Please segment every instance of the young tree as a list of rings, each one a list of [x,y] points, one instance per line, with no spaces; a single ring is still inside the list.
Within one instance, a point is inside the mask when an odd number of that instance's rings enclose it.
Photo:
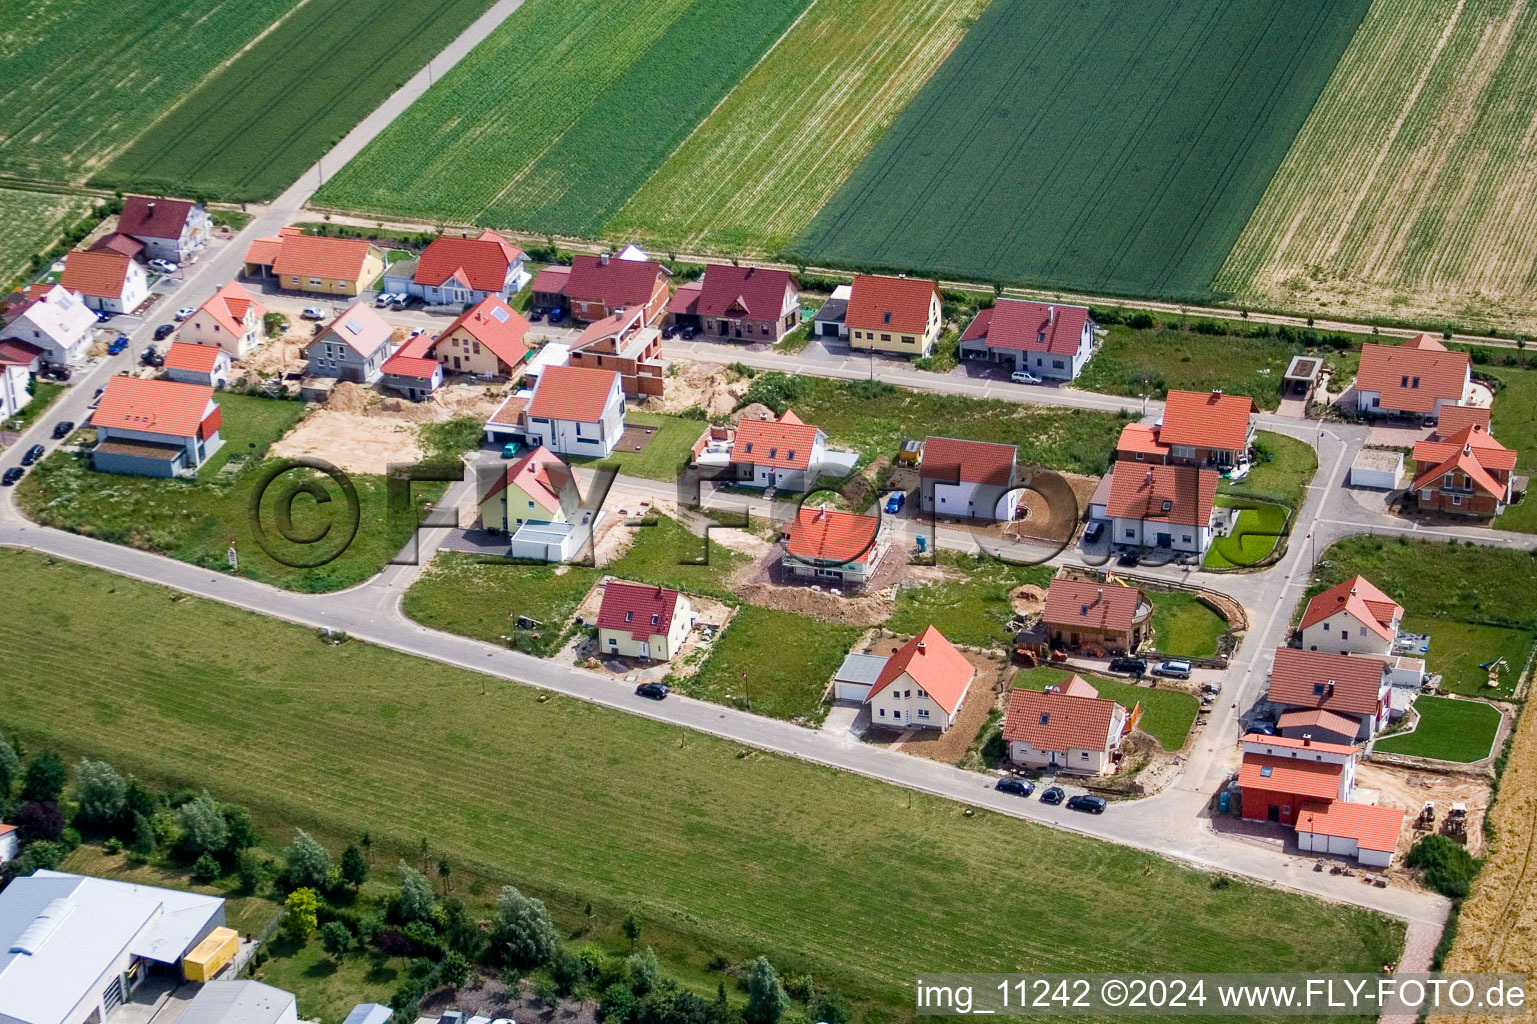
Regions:
[[[521,971],[514,967],[507,967],[499,974],[499,979],[508,997],[514,1000],[520,999],[523,979]]]
[[[442,880],[444,893],[446,894],[452,891],[452,885],[451,880],[452,870],[450,862],[445,859],[440,859],[437,863],[437,869],[438,877]]]
[[[344,882],[356,891],[366,881],[369,871],[367,863],[357,845],[349,844],[345,849],[340,860],[340,876]]]
[[[21,799],[25,801],[57,803],[64,790],[67,780],[67,770],[62,760],[51,750],[45,749],[33,757],[26,768],[21,795]]]
[[[130,848],[136,853],[148,854],[154,851],[158,844],[158,838],[152,822],[149,817],[144,814],[135,812],[133,816],[133,836]]]
[[[631,988],[636,996],[643,996],[657,989],[661,983],[661,975],[659,963],[653,949],[648,946],[643,952],[631,954],[627,960],[627,967]]]
[[[558,943],[558,934],[545,905],[539,900],[523,896],[516,887],[509,885],[501,889],[493,942],[509,965],[525,969],[536,967],[547,962]]]
[[[241,891],[248,894],[256,894],[267,881],[267,859],[253,850],[247,849],[239,852],[236,856],[236,869]]]
[[[155,795],[137,779],[130,776],[125,789],[125,802],[126,810],[131,814],[140,814],[148,818],[153,816],[158,806],[158,801]]]
[[[420,921],[431,922],[436,908],[436,896],[428,879],[421,873],[401,861],[398,868],[401,879],[398,907],[401,919],[405,922]]]
[[[126,782],[107,762],[81,759],[76,769],[76,795],[79,805],[78,820],[85,825],[98,828],[108,828],[117,824],[126,808]]]
[[[226,824],[228,836],[227,843],[227,850],[234,853],[260,845],[261,838],[255,827],[254,822],[248,809],[243,806],[226,804],[219,807],[220,812]]]
[[[322,947],[329,957],[334,961],[338,960],[352,947],[353,935],[349,928],[342,921],[334,920],[325,924],[320,930],[320,936]]]
[[[841,993],[833,989],[828,989],[812,1006],[812,1015],[815,1020],[824,1024],[847,1024],[853,1016]]]
[[[470,973],[470,965],[467,959],[457,951],[449,950],[445,955],[439,966],[440,976],[443,983],[454,989],[458,989],[467,983]]]
[[[633,953],[639,936],[641,932],[641,924],[637,917],[632,913],[627,913],[622,923],[623,933],[629,941]]]
[[[200,796],[181,805],[177,813],[179,823],[183,832],[183,847],[189,856],[196,857],[207,854],[217,857],[223,854],[229,845],[229,831],[225,818],[208,792],[204,791]]]
[[[747,1024],[777,1024],[790,1004],[790,999],[783,986],[775,969],[765,956],[758,956],[750,967],[747,980],[748,996],[744,1017]]]
[[[301,887],[290,893],[286,900],[282,926],[284,933],[297,939],[306,939],[316,931],[320,900],[315,890],[308,887]]]
[[[196,881],[207,883],[216,880],[222,874],[222,869],[217,859],[212,855],[205,852],[198,857],[192,869],[192,876]]]
[[[286,853],[285,861],[288,884],[292,886],[314,889],[323,888],[331,869],[331,856],[325,848],[301,828]]]

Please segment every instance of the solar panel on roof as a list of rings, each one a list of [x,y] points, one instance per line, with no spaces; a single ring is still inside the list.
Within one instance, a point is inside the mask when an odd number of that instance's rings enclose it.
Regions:
[[[492,316],[499,322],[506,322],[508,319],[508,310],[497,307],[491,310]]]
[[[361,334],[361,326],[354,320],[349,319],[344,325],[352,334]]]

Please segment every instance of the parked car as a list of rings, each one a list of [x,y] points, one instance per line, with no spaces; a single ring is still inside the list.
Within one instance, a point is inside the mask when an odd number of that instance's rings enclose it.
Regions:
[[[671,323],[664,326],[662,330],[662,339],[672,339],[677,335],[681,326],[675,323]]]
[[[165,275],[175,274],[179,268],[175,262],[163,259],[150,259],[147,264],[149,268]]]
[[[13,467],[5,471],[3,477],[0,477],[0,484],[7,486],[12,486],[18,482],[25,474],[25,470],[20,467]]]
[[[905,492],[901,491],[897,491],[890,494],[884,506],[885,512],[893,514],[901,512],[905,504]]]
[[[145,348],[141,355],[140,360],[143,365],[153,367],[159,367],[164,365],[164,358],[153,345]]]
[[[1092,520],[1085,526],[1082,536],[1083,543],[1092,543],[1097,542],[1103,533],[1104,529],[1104,520]]]
[[[1106,806],[1106,800],[1100,797],[1084,794],[1079,794],[1067,800],[1066,808],[1087,813],[1102,814]]]
[[[66,420],[58,422],[53,431],[52,435],[54,439],[62,439],[68,436],[74,430],[75,426],[75,422]]]
[[[660,701],[668,695],[669,689],[665,684],[653,682],[646,682],[637,686],[635,695]]]
[[[1248,732],[1262,735],[1271,736],[1276,735],[1276,729],[1273,723],[1266,721],[1257,721],[1251,723],[1248,728]]]
[[[1145,659],[1137,657],[1125,656],[1111,658],[1108,669],[1113,672],[1122,672],[1136,676],[1146,675],[1148,665]]]
[[[532,323],[542,321],[544,317],[544,310],[540,307],[532,307],[529,312],[527,319]]]
[[[61,382],[68,381],[72,375],[72,369],[66,365],[55,363],[43,363],[40,368],[39,375],[45,378]]]
[[[516,457],[521,449],[521,444],[518,442],[508,442],[502,447],[501,454],[501,458],[506,459],[511,459]]]
[[[994,787],[997,791],[1023,797],[1028,796],[1034,791],[1034,785],[1027,781],[1016,778],[1000,778]]]
[[[1201,691],[1208,694],[1216,695],[1221,693],[1222,688],[1220,682],[1207,682],[1202,684]]]
[[[692,340],[698,333],[698,328],[692,325],[684,325],[680,331],[680,335],[683,340]]]
[[[174,315],[175,320],[179,321],[183,321],[195,314],[196,310],[192,307],[182,307],[177,309]]]
[[[40,444],[35,444],[26,451],[22,457],[21,462],[22,466],[31,466],[41,459],[45,452],[44,446]]]
[[[113,314],[104,310],[98,310],[96,313],[96,318],[98,322],[104,322],[110,319]]]
[[[1126,551],[1121,554],[1117,560],[1117,564],[1123,567],[1136,567],[1139,563],[1139,558],[1137,553],[1133,551]]]
[[[1153,669],[1153,675],[1169,678],[1180,679],[1190,679],[1192,665],[1187,659],[1171,659],[1163,662]]]
[[[550,308],[547,314],[549,323],[554,324],[559,322],[564,316],[564,307],[556,306]]]
[[[380,292],[376,298],[375,304],[376,308],[383,308],[388,306],[392,297],[392,293],[386,292]]]
[[[103,388],[97,388],[92,398],[88,404],[88,408],[94,409],[98,406],[105,389]]]
[[[161,324],[155,329],[153,337],[157,342],[165,339],[175,332],[177,328],[174,324]]]
[[[409,295],[405,293],[395,293],[390,297],[389,308],[396,310],[404,310],[409,303],[410,299]]]
[[[1041,378],[1023,370],[1017,370],[1010,374],[1010,380],[1015,383],[1029,385],[1037,385],[1042,383]]]
[[[1057,786],[1050,786],[1041,794],[1040,801],[1049,805],[1058,805],[1062,803],[1066,796],[1065,791],[1061,788]]]
[[[301,314],[301,319],[318,321],[325,319],[326,313],[321,307],[314,306],[304,308]]]

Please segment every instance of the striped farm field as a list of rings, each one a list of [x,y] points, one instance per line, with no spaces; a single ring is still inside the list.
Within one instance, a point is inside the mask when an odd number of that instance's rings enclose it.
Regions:
[[[775,253],[807,224],[948,56],[987,4],[987,0],[815,0],[801,19],[608,224],[605,234],[680,248],[751,253]]]
[[[807,0],[531,0],[326,185],[315,201],[325,206],[574,235],[594,235],[803,11]]]
[[[1102,293],[1203,297],[1359,24],[1371,0],[1147,0],[994,0],[952,56],[900,115],[841,189],[788,249],[798,261],[913,271],[995,282],[1067,287]]]
[[[0,292],[6,291],[24,275],[34,254],[47,251],[60,241],[65,230],[90,210],[93,201],[85,196],[0,188],[0,224],[4,224],[4,232],[0,236]]]
[[[1537,14],[1525,0],[1376,0],[1215,281],[1217,288],[1251,304],[1273,304],[1334,315],[1383,315],[1482,326],[1537,328]]]

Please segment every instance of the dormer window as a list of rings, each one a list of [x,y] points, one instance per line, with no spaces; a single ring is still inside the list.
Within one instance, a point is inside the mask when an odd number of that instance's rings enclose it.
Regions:
[[[628,623],[633,621],[633,611],[626,611],[625,614],[624,621]]]
[[[891,314],[889,311],[882,314],[882,320],[883,324],[889,324],[891,321]]]
[[[659,613],[653,613],[651,616],[651,624],[654,626],[659,624]]]

